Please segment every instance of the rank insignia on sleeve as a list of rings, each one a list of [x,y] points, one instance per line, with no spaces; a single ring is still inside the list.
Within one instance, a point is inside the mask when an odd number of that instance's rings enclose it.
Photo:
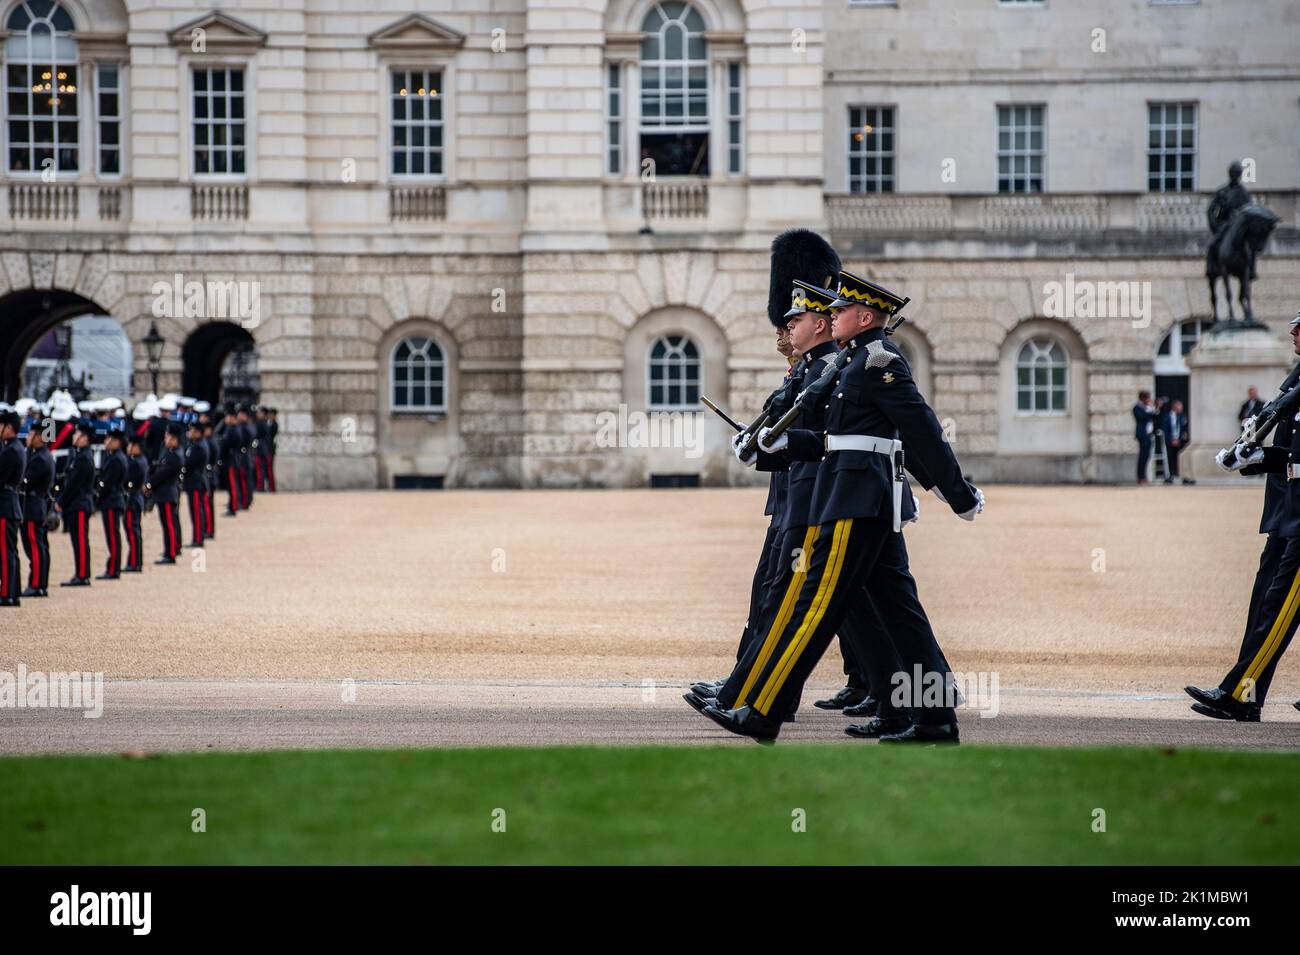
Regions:
[[[894,379],[894,376],[892,372],[885,372],[882,377],[882,380],[887,384],[892,383]]]

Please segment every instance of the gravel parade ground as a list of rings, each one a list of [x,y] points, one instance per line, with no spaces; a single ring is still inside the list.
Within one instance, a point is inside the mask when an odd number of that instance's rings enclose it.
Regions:
[[[78,709],[0,708],[0,753],[148,752],[229,749],[656,743],[749,745],[692,712],[679,697],[689,681],[724,675],[731,665],[764,528],[763,490],[328,492],[257,496],[252,511],[217,523],[217,539],[179,562],[79,591],[52,587],[50,597],[0,612],[0,672],[103,672],[103,716],[87,720]],[[905,532],[922,598],[954,669],[998,690],[983,714],[961,710],[963,741],[1056,745],[1148,744],[1234,748],[1293,748],[1300,745],[1300,667],[1293,652],[1281,665],[1260,725],[1220,723],[1191,714],[1181,688],[1186,682],[1214,685],[1236,656],[1262,538],[1256,532],[1263,487],[989,487],[987,512],[971,526],[931,496],[922,499],[922,521]],[[844,741],[841,715],[814,710],[810,701],[840,685],[839,652],[833,644],[781,741]],[[52,536],[53,582],[71,575],[67,537]],[[151,560],[160,545],[157,517],[149,514],[145,548]],[[98,573],[105,549],[97,536],[92,553]]]

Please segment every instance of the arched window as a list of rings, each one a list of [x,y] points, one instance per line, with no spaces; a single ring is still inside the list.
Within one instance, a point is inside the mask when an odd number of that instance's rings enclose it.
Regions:
[[[74,23],[65,9],[51,0],[25,0],[12,10],[4,26],[10,32],[4,47],[6,81],[7,163],[9,172],[75,172],[79,171],[78,93],[80,89]]]
[[[411,336],[399,341],[391,356],[391,410],[395,412],[446,412],[446,363],[443,351],[436,342],[427,337]]]
[[[641,31],[645,34],[640,51],[641,101],[640,142],[642,159],[652,158],[656,175],[684,175],[707,176],[709,172],[709,68],[704,20],[695,8],[684,2],[659,2],[652,6],[642,22]]]
[[[1030,338],[1022,345],[1017,355],[1017,412],[1023,414],[1065,414],[1068,410],[1068,376],[1069,360],[1065,349],[1051,338]]]
[[[684,335],[666,335],[658,338],[651,345],[647,370],[648,406],[651,410],[696,409],[699,404],[701,369],[700,353],[694,342]]]

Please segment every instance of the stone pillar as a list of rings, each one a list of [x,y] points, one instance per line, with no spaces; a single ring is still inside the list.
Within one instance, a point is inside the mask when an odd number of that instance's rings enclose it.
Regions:
[[[1190,371],[1190,432],[1193,439],[1180,459],[1183,475],[1201,479],[1227,478],[1214,462],[1217,451],[1235,441],[1241,432],[1241,424],[1236,416],[1250,386],[1255,386],[1264,402],[1272,399],[1294,360],[1293,352],[1277,333],[1265,327],[1229,328],[1219,326],[1207,333],[1185,359]]]

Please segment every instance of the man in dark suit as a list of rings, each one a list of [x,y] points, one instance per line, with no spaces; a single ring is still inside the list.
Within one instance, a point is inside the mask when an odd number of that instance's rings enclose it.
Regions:
[[[1264,408],[1264,402],[1259,398],[1256,387],[1252,386],[1248,390],[1248,398],[1239,409],[1237,420],[1242,423],[1248,418],[1257,414]]]
[[[113,430],[106,433],[100,468],[96,480],[96,505],[101,514],[106,541],[107,557],[104,573],[95,578],[101,580],[115,580],[120,578],[122,563],[122,543],[121,524],[126,505],[125,485],[128,471],[128,460],[122,449],[125,439],[124,433],[119,430]]]
[[[39,420],[30,427],[27,438],[27,467],[23,484],[23,545],[29,565],[28,585],[21,596],[31,598],[48,596],[48,588],[50,559],[47,520],[51,504],[49,496],[55,473],[55,461],[45,441],[45,430]]]
[[[94,425],[85,420],[76,425],[72,438],[72,453],[62,477],[56,507],[62,516],[64,525],[71,539],[74,557],[74,575],[60,586],[90,586],[91,562],[89,528],[90,516],[94,510],[95,467],[90,446],[95,433]]]
[[[1135,422],[1135,438],[1139,445],[1137,465],[1137,483],[1141,485],[1148,484],[1147,471],[1151,453],[1155,424],[1159,416],[1152,402],[1150,392],[1142,389],[1138,394],[1138,400],[1133,407],[1132,412]]]
[[[1167,475],[1163,483],[1172,484],[1175,479],[1181,479],[1182,484],[1195,484],[1194,479],[1187,477],[1182,477],[1180,473],[1179,455],[1190,439],[1188,417],[1184,412],[1183,402],[1176,399],[1161,413],[1160,429],[1164,437],[1167,463]]]
[[[847,354],[824,396],[825,434],[795,429],[778,436],[761,430],[759,446],[766,453],[787,452],[792,459],[819,462],[808,518],[809,544],[804,556],[805,576],[781,627],[768,631],[776,637],[743,705],[730,710],[708,705],[702,712],[729,731],[765,742],[776,739],[789,706],[867,584],[902,674],[920,673],[927,687],[900,688],[912,722],[904,729],[878,737],[885,743],[957,742],[955,685],[918,597],[903,548],[901,526],[915,517],[915,506],[903,470],[903,448],[914,457],[955,514],[972,521],[983,508],[983,494],[966,481],[936,416],[921,396],[898,349],[885,337],[886,322],[906,300],[866,279],[842,271],[834,308],[833,335]],[[938,702],[927,699],[930,683],[942,684]]]
[[[19,606],[22,588],[19,555],[19,531],[23,516],[21,490],[27,463],[26,449],[16,436],[23,420],[17,412],[7,409],[0,412],[0,606]]]

